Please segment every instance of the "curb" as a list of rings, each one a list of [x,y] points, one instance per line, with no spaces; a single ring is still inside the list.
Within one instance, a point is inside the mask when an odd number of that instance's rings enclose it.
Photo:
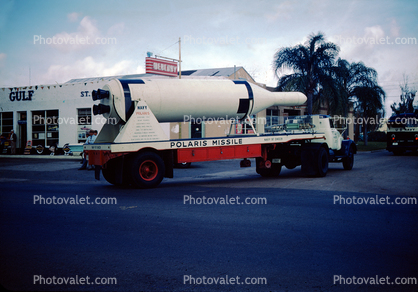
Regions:
[[[367,150],[359,151],[358,149],[357,153],[369,153],[384,152],[388,150],[384,149],[377,149],[375,150]]]
[[[24,155],[10,155],[4,154],[6,155],[0,155],[0,160],[3,159],[51,159],[60,160],[58,159],[65,160],[81,160],[81,156],[77,155],[70,156],[68,155],[58,155],[54,156],[48,155],[30,155],[32,154]]]

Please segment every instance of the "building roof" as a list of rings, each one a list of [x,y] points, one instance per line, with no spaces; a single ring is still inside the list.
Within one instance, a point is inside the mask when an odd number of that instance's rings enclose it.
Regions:
[[[130,75],[122,75],[110,76],[100,77],[82,78],[72,79],[64,83],[64,84],[71,83],[93,82],[96,81],[109,81],[116,78],[117,79],[130,79],[141,78],[151,76],[155,76],[152,74],[132,74]]]
[[[243,67],[226,67],[224,68],[215,68],[207,69],[189,70],[185,70],[181,72],[182,76],[219,76],[228,77],[232,75]]]
[[[236,67],[215,68],[207,69],[187,70],[181,71],[182,76],[201,77],[230,77],[236,72],[242,69],[246,72],[242,66]],[[72,83],[92,82],[99,81],[109,81],[113,79],[131,79],[149,77],[151,76],[156,77],[160,77],[173,78],[167,76],[151,74],[133,74],[129,75],[121,75],[101,77],[82,78],[72,79],[63,84]]]

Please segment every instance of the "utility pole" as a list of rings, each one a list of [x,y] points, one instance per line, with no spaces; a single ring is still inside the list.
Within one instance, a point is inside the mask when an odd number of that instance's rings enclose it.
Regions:
[[[181,79],[181,37],[179,37],[179,79]]]

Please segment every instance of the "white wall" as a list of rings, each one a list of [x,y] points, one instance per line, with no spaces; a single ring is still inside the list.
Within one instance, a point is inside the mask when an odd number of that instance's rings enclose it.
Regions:
[[[9,88],[0,88],[0,112],[14,112],[14,123],[13,128],[19,132],[18,121],[19,117],[17,113],[26,111],[27,115],[27,140],[32,140],[32,123],[31,119],[33,111],[42,110],[59,110],[59,146],[63,146],[66,143],[74,144],[78,142],[77,108],[91,108],[94,103],[91,97],[91,91],[102,87],[107,81],[95,81],[93,82],[66,84],[44,85]],[[103,125],[102,116],[92,116],[92,128],[100,130]]]

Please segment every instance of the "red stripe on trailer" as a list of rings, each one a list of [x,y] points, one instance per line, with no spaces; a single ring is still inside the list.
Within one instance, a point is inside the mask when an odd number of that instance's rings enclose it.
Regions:
[[[110,151],[102,150],[86,150],[85,152],[88,156],[89,165],[98,165],[102,166],[105,164],[111,159],[121,156],[125,155],[127,153],[111,153]]]
[[[231,146],[209,147],[203,148],[181,149],[177,149],[177,163],[190,162],[215,161],[218,160],[231,159],[248,158],[261,157],[261,144],[254,145],[245,145]]]

